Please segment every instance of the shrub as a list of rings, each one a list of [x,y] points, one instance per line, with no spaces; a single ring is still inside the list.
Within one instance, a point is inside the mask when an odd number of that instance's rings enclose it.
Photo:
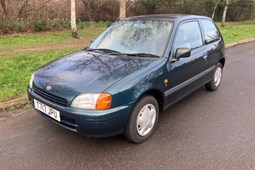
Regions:
[[[77,21],[77,25],[79,29],[83,29],[89,27],[90,25],[90,23],[88,22],[83,21],[79,20]]]
[[[39,18],[40,19],[35,19],[33,22],[33,28],[32,28],[34,32],[36,32],[45,31],[46,29],[46,25],[47,25],[46,21]]]
[[[60,22],[60,23],[63,29],[71,29],[71,24],[69,20],[63,20],[61,21]]]
[[[25,28],[24,27],[23,31],[31,32],[29,31],[33,30],[33,21],[28,21],[24,24]]]
[[[48,20],[46,23],[46,28],[45,29],[49,31],[52,30],[58,30],[62,29],[61,23],[59,21],[55,20]]]
[[[65,19],[49,19],[37,18],[33,20],[32,20],[28,18],[27,20],[23,19],[19,19],[6,21],[0,17],[0,34],[4,34],[13,33],[18,32],[16,33],[29,32],[37,32],[46,31],[65,30],[70,30],[71,28],[71,23],[69,20]],[[84,21],[80,20],[77,20],[77,25],[78,29],[83,29],[88,28],[91,24],[91,22]],[[111,26],[112,22],[108,21],[101,21],[94,24],[96,25],[94,26],[99,27],[106,28],[110,26]]]
[[[15,32],[19,32],[19,33],[23,32],[23,22],[22,21],[18,21],[17,23],[16,21]]]
[[[7,21],[6,26],[6,27],[9,33],[10,32],[14,32],[15,28],[15,25],[13,21]]]
[[[111,26],[112,24],[112,22],[108,21],[100,21],[98,22],[97,22],[95,26],[98,27],[106,28]]]

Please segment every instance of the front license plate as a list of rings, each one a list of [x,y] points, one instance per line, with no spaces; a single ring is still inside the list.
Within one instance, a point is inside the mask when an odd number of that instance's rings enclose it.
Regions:
[[[34,100],[34,105],[36,109],[40,111],[54,119],[58,121],[58,122],[62,121],[60,119],[60,112],[40,102],[35,99]]]

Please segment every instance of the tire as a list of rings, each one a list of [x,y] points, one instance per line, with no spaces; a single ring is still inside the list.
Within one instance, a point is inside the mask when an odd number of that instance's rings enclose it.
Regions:
[[[217,90],[221,82],[223,73],[223,68],[221,63],[218,63],[215,68],[212,74],[211,81],[205,85],[206,89],[209,91],[213,91]]]
[[[155,130],[158,120],[159,112],[159,108],[157,100],[154,97],[150,96],[146,96],[139,100],[138,102],[135,106],[130,117],[128,124],[125,130],[125,137],[130,141],[137,144],[142,143],[149,139],[153,134]],[[147,109],[151,109],[149,111],[149,113]]]

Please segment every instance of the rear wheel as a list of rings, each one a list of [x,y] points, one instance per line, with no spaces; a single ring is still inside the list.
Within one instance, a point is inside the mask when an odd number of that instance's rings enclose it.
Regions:
[[[222,78],[223,70],[221,62],[220,64],[219,62],[216,66],[212,75],[211,81],[205,85],[206,89],[210,91],[214,91],[217,90],[217,89],[219,86],[221,82]]]
[[[137,143],[141,143],[145,141],[151,137],[155,129],[157,122],[158,122],[159,108],[157,100],[154,97],[150,96],[146,96],[140,100],[136,105],[133,111],[131,116],[127,127],[126,128],[125,134],[126,138],[132,142]]]

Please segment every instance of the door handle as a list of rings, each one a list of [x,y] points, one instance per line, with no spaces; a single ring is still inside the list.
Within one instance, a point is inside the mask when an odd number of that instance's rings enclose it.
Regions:
[[[208,54],[206,53],[203,54],[203,59],[206,60],[207,60]]]

